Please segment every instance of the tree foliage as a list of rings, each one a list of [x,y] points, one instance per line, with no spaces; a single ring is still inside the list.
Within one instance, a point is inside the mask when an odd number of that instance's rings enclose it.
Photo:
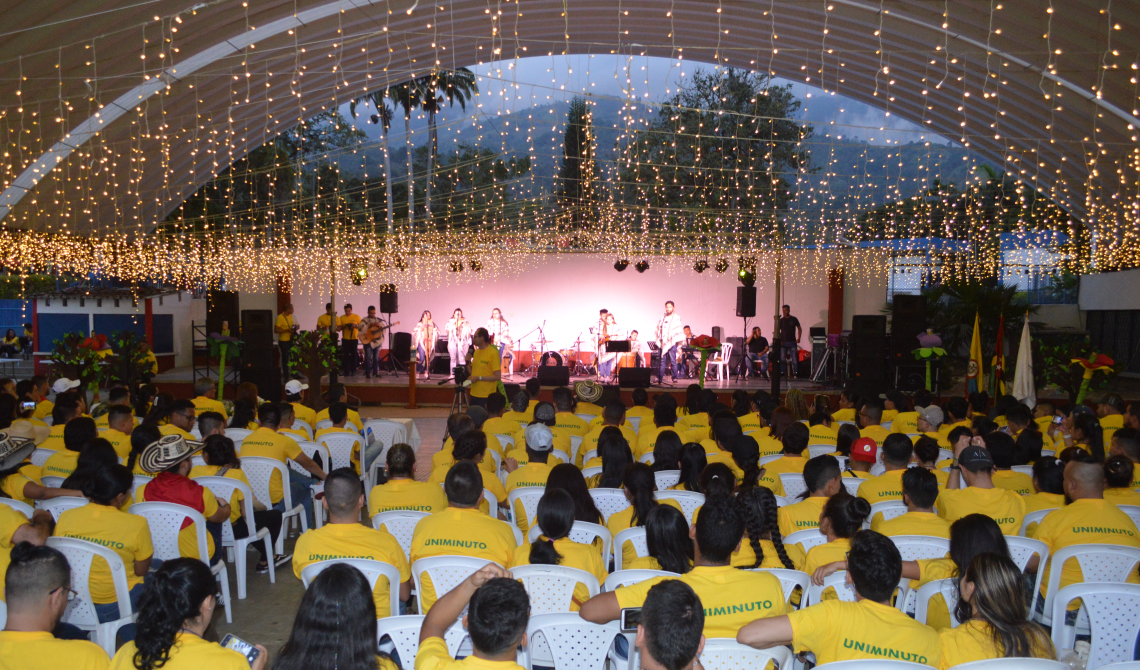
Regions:
[[[591,220],[596,198],[595,183],[598,177],[595,156],[596,151],[592,117],[589,103],[583,97],[575,96],[569,106],[563,144],[563,153],[558,178],[558,205],[568,224],[574,227],[578,227]]]

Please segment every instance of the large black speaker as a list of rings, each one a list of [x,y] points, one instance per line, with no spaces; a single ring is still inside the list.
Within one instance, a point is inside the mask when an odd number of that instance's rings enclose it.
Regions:
[[[732,345],[732,352],[729,361],[729,366],[730,370],[735,371],[739,365],[741,357],[745,354],[746,340],[742,337],[737,337],[729,336],[726,341]]]
[[[411,349],[412,337],[410,333],[406,332],[395,332],[392,336],[392,345],[391,356],[398,362],[405,364],[409,362],[411,355]]]
[[[651,369],[643,367],[639,368],[626,368],[624,367],[619,369],[619,387],[624,388],[646,388],[650,386],[651,382]]]
[[[537,376],[542,386],[568,386],[570,377],[569,367],[564,365],[561,366],[547,365],[545,366],[539,366]]]
[[[926,323],[926,297],[921,295],[894,295],[892,302],[891,335],[891,359],[894,364],[899,365],[913,360],[912,351],[918,347],[917,336],[924,331]]]
[[[756,314],[757,290],[755,286],[751,287],[741,286],[737,288],[736,317],[754,317]]]
[[[886,337],[886,315],[854,315],[852,318],[852,334],[871,334]]]
[[[380,302],[380,306],[379,310],[381,313],[390,314],[398,313],[398,293],[395,284],[385,284],[380,287],[380,292],[379,296]]]
[[[254,383],[258,389],[258,395],[265,400],[274,402],[282,400],[283,389],[280,368],[244,365],[240,370],[241,383]]]
[[[452,372],[450,357],[445,351],[442,355],[438,354],[432,359],[429,372],[432,374],[444,374],[450,376]]]
[[[241,310],[241,337],[243,341],[242,354],[242,361],[243,365],[259,368],[269,368],[274,366],[273,325],[273,310]]]

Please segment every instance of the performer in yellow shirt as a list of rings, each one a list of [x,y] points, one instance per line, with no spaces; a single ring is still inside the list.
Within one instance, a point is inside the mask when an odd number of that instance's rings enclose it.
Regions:
[[[294,308],[292,304],[287,304],[275,320],[274,331],[278,339],[282,376],[287,379],[292,378],[290,357],[293,345],[292,339],[297,330],[297,326],[294,314]]]
[[[485,406],[488,396],[498,391],[498,387],[501,377],[500,350],[490,342],[489,334],[485,328],[479,328],[474,331],[473,340],[474,351],[469,353],[466,358],[471,377],[470,400],[473,405]]]
[[[361,316],[353,313],[353,306],[347,302],[344,306],[344,315],[337,318],[337,328],[341,334],[342,373],[347,376],[355,375],[358,367],[358,333]]]

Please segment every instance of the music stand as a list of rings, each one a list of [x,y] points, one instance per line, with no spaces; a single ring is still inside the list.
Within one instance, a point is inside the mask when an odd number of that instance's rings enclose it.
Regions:
[[[630,341],[628,340],[607,340],[605,343],[605,349],[606,353],[628,353],[632,351]],[[610,379],[611,381],[616,378],[619,367],[615,365],[611,370]]]

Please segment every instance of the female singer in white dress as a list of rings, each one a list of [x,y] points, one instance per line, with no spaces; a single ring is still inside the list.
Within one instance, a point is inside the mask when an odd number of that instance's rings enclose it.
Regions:
[[[599,362],[598,373],[601,379],[606,380],[612,375],[614,363],[619,354],[607,352],[605,342],[609,340],[617,340],[622,339],[614,317],[612,313],[606,313],[604,317],[600,322],[600,327],[597,333],[598,343],[596,355]]]
[[[430,311],[425,310],[422,314],[421,319],[413,329],[413,347],[416,353],[416,370],[424,379],[429,378],[430,364],[435,355],[436,343],[438,339],[438,329],[434,323]]]
[[[501,360],[505,375],[510,376],[513,369],[513,342],[510,337],[508,322],[502,317],[500,308],[494,308],[485,326],[488,332],[492,337],[492,342],[499,347]]]
[[[469,321],[464,318],[462,309],[456,308],[451,319],[447,322],[446,329],[448,340],[448,350],[452,367],[463,365],[466,359],[466,354],[472,339],[472,331]]]

